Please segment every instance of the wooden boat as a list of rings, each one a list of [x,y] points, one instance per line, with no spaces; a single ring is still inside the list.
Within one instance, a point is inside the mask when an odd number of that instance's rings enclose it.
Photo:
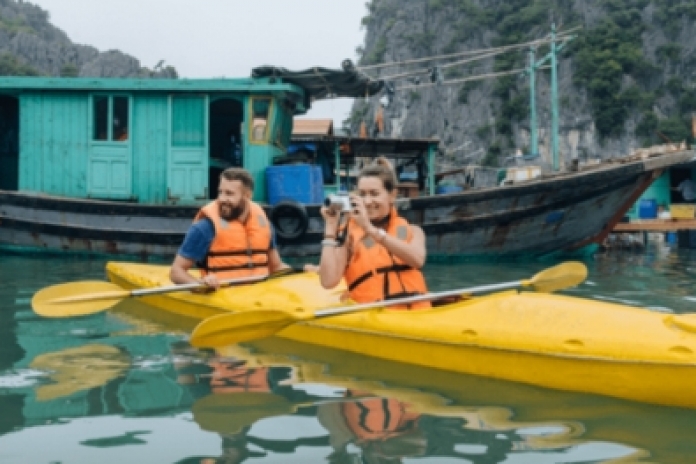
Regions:
[[[398,199],[397,208],[410,222],[420,225],[426,233],[429,258],[435,260],[454,258],[512,258],[578,250],[603,241],[654,178],[666,168],[691,161],[694,152],[685,151],[666,154],[655,158],[624,163],[613,163],[584,172],[565,173],[514,185],[449,194]],[[153,205],[70,198],[14,191],[0,191],[0,247],[10,250],[34,250],[140,256],[143,260],[172,259],[199,206]],[[318,204],[305,205],[282,203],[275,209],[267,205],[267,214],[274,216],[281,255],[289,257],[315,256],[319,254],[323,227]]]
[[[255,200],[265,205],[278,234],[281,253],[286,256],[318,256],[323,226],[319,210],[324,195],[351,186],[330,173],[355,171],[358,159],[384,156],[419,165],[422,175],[418,182],[400,187],[405,194],[397,206],[403,215],[426,231],[430,259],[513,257],[577,250],[600,243],[656,177],[667,168],[694,160],[694,151],[683,150],[594,165],[579,170],[546,174],[528,181],[437,196],[435,162],[439,141],[430,139],[381,139],[332,136],[292,138],[292,118],[307,111],[311,101],[328,95],[362,97],[380,92],[383,82],[370,80],[345,63],[341,71],[313,68],[311,72],[294,73],[275,68],[256,68],[251,78],[225,79],[168,80],[0,77],[0,114],[5,122],[0,131],[0,247],[5,250],[67,252],[138,256],[142,259],[172,259],[197,209],[216,196],[218,174],[226,167],[241,163],[256,179]],[[315,149],[305,161],[316,165],[274,166],[274,162],[287,162],[291,143]],[[304,175],[282,175],[284,169],[301,170]],[[268,177],[270,168],[278,168],[280,175]],[[320,183],[312,173],[321,166]]]
[[[409,364],[518,382],[562,390],[593,393],[649,403],[696,408],[696,398],[685,393],[696,380],[696,315],[663,314],[636,307],[545,293],[506,291],[417,312],[377,309],[297,322],[276,333],[282,338]],[[314,274],[277,279],[251,286],[248,294],[237,293],[237,288],[229,290],[235,305],[219,303],[225,299],[217,295],[163,295],[142,300],[159,308],[195,317],[204,317],[212,313],[266,309],[315,311],[323,305],[339,298],[338,294],[320,290]],[[112,262],[107,267],[109,279],[126,289],[168,284],[166,267]],[[298,281],[304,281],[307,286],[297,286]]]
[[[692,162],[696,153],[690,150],[659,154],[651,158],[616,161],[593,165],[575,172],[560,172],[508,185],[466,190],[460,193],[423,195],[413,198],[404,197],[396,201],[399,213],[424,230],[427,240],[428,259],[435,261],[457,259],[509,259],[540,256],[556,253],[587,253],[603,242],[650,184],[669,167]],[[304,235],[280,242],[280,252],[285,255],[317,255],[324,227],[317,207],[307,210],[309,227]],[[363,150],[374,155],[385,154],[376,140],[373,147]]]

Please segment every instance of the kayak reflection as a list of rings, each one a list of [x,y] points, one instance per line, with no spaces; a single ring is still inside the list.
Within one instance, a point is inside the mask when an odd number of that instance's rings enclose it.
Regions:
[[[427,423],[426,432],[434,429],[429,425],[438,421],[455,436],[462,431],[452,426],[452,420],[464,419],[463,430],[472,438],[472,430],[481,431],[483,437],[505,436],[513,432],[520,436],[519,441],[514,438],[508,459],[525,459],[529,462],[573,461],[563,450],[589,450],[575,461],[585,462],[624,458],[640,462],[641,456],[649,456],[650,462],[690,462],[696,448],[692,438],[696,433],[692,410],[656,406],[579,393],[563,392],[491,379],[396,363],[277,338],[271,338],[241,346],[220,347],[217,352],[186,348],[190,373],[210,374],[212,368],[206,365],[208,359],[216,357],[237,362],[244,361],[244,368],[290,368],[290,377],[267,392],[250,392],[214,395],[204,375],[192,384],[180,386],[186,390],[183,396],[192,398],[194,417],[202,429],[221,433],[236,433],[249,426],[252,438],[264,437],[276,447],[296,446],[308,437],[280,440],[263,433],[267,424],[279,421],[294,430],[298,419],[312,420],[324,434],[329,434],[327,428],[318,423],[317,410],[320,403],[345,401],[346,390],[370,392],[372,396],[399,400],[421,415],[418,424]],[[469,442],[461,441],[454,445],[456,451],[490,453],[503,448],[495,437],[490,451],[480,435]],[[443,446],[435,434],[429,433],[428,454]],[[133,307],[133,324],[146,313],[146,304]],[[161,321],[168,329],[190,330],[190,325],[167,322]],[[358,452],[359,448],[352,442],[347,445],[349,452]],[[287,396],[287,388],[300,397],[296,400]],[[537,453],[536,457],[518,456],[522,453]],[[269,449],[253,446],[253,453],[263,449]],[[327,449],[321,460],[332,452]],[[314,433],[311,438],[319,437],[322,433]],[[277,390],[282,385],[284,393]]]
[[[421,391],[380,386],[377,382],[344,379],[327,375],[322,365],[274,355],[253,354],[240,347],[231,347],[224,353],[214,353],[203,363],[190,362],[178,364],[179,382],[204,394],[192,404],[193,417],[202,429],[215,432],[221,436],[223,449],[220,457],[195,457],[185,462],[210,463],[214,462],[235,463],[267,453],[295,453],[301,446],[329,447],[328,461],[332,463],[401,463],[404,458],[427,457],[450,457],[476,463],[495,463],[505,461],[512,452],[535,450],[565,450],[577,444],[575,437],[582,429],[578,424],[557,422],[521,423],[510,421],[512,411],[497,407],[467,407],[448,404],[445,398]],[[316,421],[323,433],[286,439],[260,436],[264,420],[283,416],[304,417]],[[545,428],[543,435],[517,433],[520,428]]]

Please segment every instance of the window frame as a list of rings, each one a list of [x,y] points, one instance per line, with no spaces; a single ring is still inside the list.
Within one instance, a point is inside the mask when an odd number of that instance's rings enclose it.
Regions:
[[[275,98],[271,95],[254,95],[249,98],[248,115],[249,115],[247,124],[248,132],[247,142],[254,145],[265,145],[269,144],[269,140],[272,133],[272,116],[274,113]],[[264,100],[269,102],[265,122],[266,122],[264,130],[263,137],[259,139],[254,139],[254,102]]]
[[[90,120],[89,127],[89,139],[92,144],[113,145],[122,146],[130,143],[132,136],[132,95],[123,93],[109,93],[101,92],[99,93],[94,93],[90,95],[89,115]],[[114,117],[115,98],[125,98],[127,105],[127,117],[126,132],[129,136],[124,140],[118,140],[114,139],[113,127]],[[106,97],[107,101],[106,139],[98,139],[96,132],[97,127],[96,120],[97,114],[95,106],[98,98]]]

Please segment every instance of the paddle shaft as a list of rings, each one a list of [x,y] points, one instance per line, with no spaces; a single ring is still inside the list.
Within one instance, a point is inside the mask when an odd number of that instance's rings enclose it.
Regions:
[[[85,295],[57,298],[47,301],[47,303],[54,304],[69,304],[82,302],[101,301],[109,301],[122,299],[130,297],[135,297],[166,293],[170,293],[199,288],[206,288],[204,284],[196,282],[194,283],[182,284],[141,289],[129,290],[110,291],[98,293],[89,293]],[[265,280],[269,275],[256,276],[241,278],[223,280],[220,282],[221,286],[255,282]]]
[[[207,286],[198,282],[191,283],[158,287],[132,290],[129,295],[135,297],[156,294],[174,292],[206,287]],[[254,282],[265,280],[270,276],[267,275],[258,275],[260,276],[255,276],[240,278],[221,280],[220,282],[221,286]]]
[[[314,317],[325,317],[368,309],[395,305],[412,303],[472,293],[478,293],[494,291],[518,287],[524,285],[523,281],[518,281],[514,282],[485,285],[476,287],[425,294],[389,300],[354,305],[343,307],[321,310],[314,312]]]
[[[539,272],[531,278],[507,283],[492,284],[413,296],[390,300],[323,309],[312,313],[267,309],[220,314],[203,320],[192,332],[190,341],[193,346],[220,346],[230,343],[248,341],[271,336],[293,323],[310,321],[314,319],[371,309],[418,302],[459,295],[490,292],[520,287],[531,287],[536,291],[551,292],[580,284],[587,276],[586,266],[578,262],[567,262]]]

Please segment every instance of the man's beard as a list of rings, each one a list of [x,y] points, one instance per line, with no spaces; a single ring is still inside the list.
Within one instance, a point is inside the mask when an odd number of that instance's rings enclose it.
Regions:
[[[246,201],[242,200],[239,204],[235,206],[231,206],[227,205],[225,207],[221,206],[220,211],[221,216],[224,220],[229,221],[237,220],[245,211]]]

